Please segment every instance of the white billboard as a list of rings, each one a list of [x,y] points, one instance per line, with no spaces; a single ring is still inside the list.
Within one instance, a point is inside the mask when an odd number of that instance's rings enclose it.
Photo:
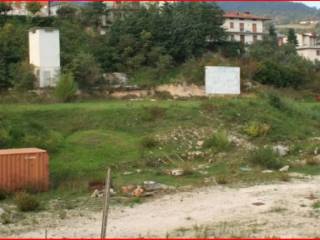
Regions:
[[[238,67],[220,67],[206,66],[205,69],[205,86],[206,94],[210,95],[211,94],[223,94],[221,95],[228,94],[236,95],[240,94],[240,68]]]

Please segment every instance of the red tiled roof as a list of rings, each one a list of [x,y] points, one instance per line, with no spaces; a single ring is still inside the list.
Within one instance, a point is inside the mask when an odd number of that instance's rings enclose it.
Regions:
[[[272,20],[269,18],[263,17],[254,15],[249,12],[230,11],[229,12],[225,12],[224,17],[225,18],[232,18],[243,19],[260,20]]]

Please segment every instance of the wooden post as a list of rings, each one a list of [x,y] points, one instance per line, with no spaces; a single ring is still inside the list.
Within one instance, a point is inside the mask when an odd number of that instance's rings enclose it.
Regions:
[[[108,168],[106,180],[105,185],[105,197],[103,211],[102,221],[101,232],[101,239],[107,238],[106,237],[107,223],[108,217],[108,213],[110,198],[110,192],[111,176],[111,172],[110,168]]]

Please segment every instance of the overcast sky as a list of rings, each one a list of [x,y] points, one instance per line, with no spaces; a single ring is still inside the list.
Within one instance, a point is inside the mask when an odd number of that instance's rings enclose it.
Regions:
[[[300,2],[312,7],[315,7],[320,8],[320,1],[300,1]]]

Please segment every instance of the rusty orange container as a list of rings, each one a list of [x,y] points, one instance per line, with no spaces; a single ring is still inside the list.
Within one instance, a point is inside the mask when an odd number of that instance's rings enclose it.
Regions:
[[[38,191],[47,191],[49,184],[49,159],[47,151],[41,149],[35,148],[24,148],[22,149],[8,149],[0,150],[0,189],[8,191],[17,191],[26,189],[30,189]]]

